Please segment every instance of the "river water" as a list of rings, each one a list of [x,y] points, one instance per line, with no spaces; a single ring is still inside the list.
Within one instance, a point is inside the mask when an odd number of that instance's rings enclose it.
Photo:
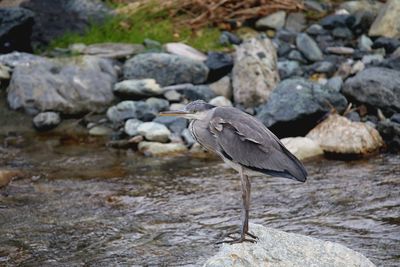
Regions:
[[[22,170],[26,176],[15,180],[0,197],[0,266],[198,266],[219,249],[215,244],[226,231],[238,229],[241,201],[239,176],[215,158],[204,159],[186,157],[166,158],[146,158],[128,150],[115,150],[104,146],[104,140],[79,134],[79,125],[72,123],[50,135],[32,133],[29,119],[18,113],[3,111],[0,121],[0,167]],[[321,159],[305,162],[310,175],[308,181],[303,184],[280,178],[256,177],[252,179],[252,199],[250,221],[285,231],[297,233],[340,243],[365,255],[379,266],[400,266],[400,155],[381,154],[363,160],[343,161]]]

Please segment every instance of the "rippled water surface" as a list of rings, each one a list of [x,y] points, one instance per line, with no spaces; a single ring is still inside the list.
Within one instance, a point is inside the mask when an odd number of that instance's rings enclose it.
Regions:
[[[220,161],[213,159],[197,159],[186,157],[161,159],[141,157],[132,152],[110,149],[88,137],[72,137],[65,133],[54,136],[24,134],[21,129],[15,133],[3,127],[0,133],[0,168],[13,168],[25,171],[25,177],[15,180],[0,197],[0,266],[114,266],[118,265],[159,266],[181,266],[200,265],[219,248],[213,244],[225,231],[236,229],[239,225],[241,196],[239,175],[224,166]],[[251,222],[283,230],[341,243],[364,254],[379,266],[400,266],[400,155],[379,155],[358,161],[315,160],[305,164],[311,176],[304,185],[286,179],[259,177],[252,178],[252,189]]]

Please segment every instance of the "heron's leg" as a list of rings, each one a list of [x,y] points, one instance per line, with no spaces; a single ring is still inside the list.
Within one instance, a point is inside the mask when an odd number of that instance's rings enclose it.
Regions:
[[[248,176],[244,174],[243,169],[242,167],[240,172],[241,180],[242,202],[241,221],[242,223],[240,231],[240,236],[238,239],[234,239],[225,241],[218,242],[217,244],[224,243],[240,243],[245,241],[248,242],[255,242],[255,240],[250,239],[246,239],[246,235],[247,235],[254,239],[258,239],[255,235],[251,234],[248,232],[249,228],[248,224],[249,218],[250,196],[251,190],[251,186],[250,181]],[[233,233],[228,235],[226,236],[232,238]]]

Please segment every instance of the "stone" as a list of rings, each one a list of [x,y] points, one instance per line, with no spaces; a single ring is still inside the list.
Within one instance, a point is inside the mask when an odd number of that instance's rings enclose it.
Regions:
[[[189,130],[190,129],[185,128],[182,132],[182,134],[181,135],[185,143],[188,147],[191,147],[195,142],[196,144],[196,140],[193,137]]]
[[[357,122],[353,122],[348,119],[337,114],[331,114],[329,117],[319,124],[305,136],[317,142],[325,152],[339,154],[358,154],[362,155],[371,153],[377,151],[384,144],[379,132],[367,123]]]
[[[306,18],[304,12],[291,12],[293,13],[289,13],[287,17],[285,27],[288,31],[295,32],[301,32],[307,27],[306,22]]]
[[[300,160],[302,160],[319,156],[323,155],[323,151],[319,145],[319,144],[312,140],[308,138],[304,137],[287,137],[289,138],[284,138],[280,140],[289,151],[293,154]]]
[[[156,96],[161,95],[163,91],[154,79],[133,79],[129,80],[125,80],[115,84],[113,90],[116,95],[137,99],[143,98],[151,96]]]
[[[278,41],[280,42],[276,42],[276,39],[274,39],[275,46],[279,47],[277,51],[279,58],[286,57],[289,53],[293,49],[291,45],[284,42]]]
[[[143,44],[145,47],[147,52],[161,52],[162,50],[162,44],[159,42],[158,41],[146,38],[145,40],[144,38]]]
[[[299,62],[297,61],[290,60],[287,60],[283,61],[279,61],[277,64],[279,72],[281,79],[286,79],[290,77],[299,75],[302,73]]]
[[[336,69],[336,65],[333,63],[329,61],[319,61],[321,62],[317,62],[312,65],[312,69],[314,72],[325,73],[333,73]]]
[[[377,124],[377,129],[384,140],[386,144],[387,149],[392,152],[399,152],[400,150],[400,121],[393,121],[393,119],[391,120],[387,120],[379,121]]]
[[[191,101],[199,100],[199,99],[203,100],[207,102],[216,96],[214,92],[212,91],[208,85],[203,85],[183,84],[179,84],[181,85],[176,85],[162,88],[164,91],[173,90],[177,91],[179,93],[185,98]]]
[[[358,36],[362,34],[367,33],[374,20],[376,16],[375,14],[368,10],[369,11],[359,11],[354,14],[355,17],[355,21],[351,27],[351,29],[355,36]]]
[[[9,80],[11,77],[10,73],[12,69],[7,66],[0,63],[0,80]]]
[[[153,97],[149,97],[151,98],[146,99],[145,103],[150,107],[150,109],[154,110],[157,112],[168,110],[169,106],[169,104],[168,100],[160,98]]]
[[[188,123],[188,122],[186,119],[177,117],[169,116],[158,116],[152,121],[155,122],[160,123],[168,127],[168,129],[170,129],[172,133],[176,134],[181,135],[182,131],[187,127]],[[178,110],[178,108],[176,109],[172,109],[171,107],[171,110]]]
[[[114,99],[114,95],[112,91],[112,87],[117,78],[117,74],[111,62],[105,59],[89,56],[53,59],[44,59],[30,63],[26,65],[17,65],[14,69],[9,85],[7,98],[9,105],[12,109],[21,109],[30,114],[35,114],[42,111],[52,110],[65,114],[79,114],[87,112],[102,112]]]
[[[80,43],[75,43],[70,45],[69,45],[68,49],[69,49],[71,53],[82,54],[87,46],[86,44]]]
[[[218,96],[214,98],[209,101],[209,104],[216,106],[233,106],[231,101],[223,96]]]
[[[118,43],[100,43],[96,44],[86,45],[82,50],[81,53],[105,58],[120,59],[124,59],[140,53],[143,53],[145,50],[144,46],[140,44]]]
[[[381,58],[375,58],[378,59],[378,62],[375,61],[371,62],[373,64],[378,63],[377,66],[391,69],[395,70],[400,71],[400,55],[396,57],[392,57],[382,60],[384,61],[379,62],[379,59]]]
[[[90,128],[89,130],[89,134],[93,136],[110,136],[112,133],[112,129],[106,126],[102,125],[97,125],[95,126]]]
[[[286,15],[286,11],[278,11],[276,12],[264,17],[257,20],[255,25],[256,29],[261,30],[271,29],[275,29],[275,30],[283,28],[285,24]]]
[[[354,49],[350,47],[345,47],[339,46],[341,47],[328,47],[324,50],[328,53],[336,54],[341,55],[352,55],[354,53]]]
[[[360,122],[361,120],[359,113],[354,111],[352,111],[343,115],[351,121],[354,122]]]
[[[16,51],[32,52],[31,41],[32,27],[34,23],[34,13],[30,10],[19,7],[13,7],[9,8],[0,8],[0,54],[4,54]]]
[[[155,122],[145,122],[141,124],[140,124],[136,131],[138,131],[140,135],[144,136],[146,140],[159,142],[161,143],[165,143],[169,141],[169,136],[170,138],[171,133],[165,125]]]
[[[58,113],[54,112],[44,112],[37,114],[33,119],[33,124],[37,130],[49,130],[56,127],[56,126],[60,124],[61,120],[61,119]]]
[[[139,135],[138,127],[144,122],[137,119],[129,119],[125,122],[124,127],[124,131],[127,135],[131,136],[135,136]]]
[[[180,56],[163,53],[146,53],[137,55],[125,62],[123,69],[124,79],[144,79],[151,78],[156,80],[158,84],[163,87],[169,85],[185,83],[200,84],[207,80],[208,72],[206,65],[199,61]]]
[[[368,65],[372,64],[373,65],[378,64],[384,61],[384,57],[380,54],[368,54],[370,55],[365,55],[363,56],[361,61],[364,65]]]
[[[158,111],[151,108],[146,102],[142,101],[131,101],[127,100],[121,102],[116,105],[110,107],[107,111],[107,117],[111,122],[115,123],[122,122],[128,119],[134,118],[145,121],[149,121],[153,119],[157,115]]]
[[[233,67],[233,58],[230,54],[219,52],[209,52],[207,58],[207,60],[203,63],[205,63],[209,70],[208,78],[208,82],[214,82],[229,74],[231,71]]]
[[[219,40],[220,44],[224,45],[228,45],[232,44],[233,45],[237,45],[241,44],[242,40],[236,34],[226,31],[222,31]]]
[[[377,1],[361,0],[355,0],[353,1],[347,1],[340,4],[340,8],[343,9],[347,10],[350,14],[355,14],[358,12],[371,12],[376,17],[379,11],[383,6],[383,3]]]
[[[0,188],[4,188],[5,187],[15,178],[19,177],[23,177],[23,173],[22,172],[18,170],[14,170],[0,169]]]
[[[313,24],[311,25],[306,29],[306,33],[310,35],[322,35],[327,33],[327,31],[323,29],[323,27],[321,25],[317,24]]]
[[[19,52],[11,52],[13,53],[3,54],[5,55],[0,55],[0,63],[13,69],[14,68],[18,66],[28,66],[31,64],[35,63],[42,64],[46,64],[48,61],[48,59],[44,57],[34,55],[29,53]]]
[[[277,57],[276,50],[271,41],[268,39],[257,38],[246,41],[236,48],[235,59],[235,63],[232,72],[232,82],[234,102],[242,105],[246,108],[256,106],[266,101],[274,88],[279,81],[279,75],[277,65]]]
[[[340,244],[322,240],[294,233],[289,233],[260,225],[256,224],[250,224],[250,232],[258,237],[257,243],[244,242],[237,244],[223,244],[218,253],[206,261],[203,267],[223,267],[232,266],[243,267],[258,266],[281,267],[326,266],[335,267],[357,267],[361,266],[366,267],[376,267],[373,263],[363,255],[348,248]]]
[[[291,60],[295,60],[299,62],[304,63],[304,64],[308,62],[307,61],[298,50],[293,50],[288,54],[287,58]]]
[[[377,17],[371,26],[368,35],[371,36],[382,36],[392,38],[400,38],[400,16],[399,18],[400,10],[400,1],[396,0],[388,0],[384,6],[380,11]]]
[[[400,124],[400,113],[397,113],[393,114],[390,118],[390,120],[396,123]]]
[[[182,97],[182,95],[175,90],[163,90],[163,95],[168,101],[173,102],[177,102],[181,101]]]
[[[285,29],[281,29],[276,32],[276,36],[274,40],[278,40],[280,41],[280,45],[285,44],[294,45],[297,35],[297,33]]]
[[[339,76],[335,76],[331,78],[328,81],[326,86],[330,88],[335,92],[340,92],[343,85],[343,79]]]
[[[248,27],[240,27],[235,33],[237,34],[239,38],[240,38],[244,41],[250,40],[251,39],[258,38],[260,33],[252,28]]]
[[[280,137],[297,136],[303,136],[316,125],[319,120],[333,107],[339,111],[343,111],[347,106],[347,101],[345,97],[338,92],[327,87],[301,78],[291,78],[283,81],[276,87],[267,103],[261,106],[257,113],[257,117],[276,134]]]
[[[142,141],[144,142],[140,142],[138,146],[138,150],[142,153],[149,156],[170,156],[179,155],[183,154],[187,152],[187,148],[184,144],[178,143],[166,143],[152,142]]]
[[[378,67],[371,67],[360,72],[355,76],[346,80],[342,92],[360,102],[370,105],[375,108],[380,108],[385,113],[394,113],[400,111],[400,71]]]
[[[332,14],[332,15],[327,16],[320,20],[319,24],[324,28],[330,30],[331,30],[337,27],[349,27],[351,28],[355,21],[355,17],[351,15]]]
[[[359,60],[355,62],[352,67],[350,73],[353,75],[365,69],[365,64],[361,61]]]
[[[376,49],[380,48],[384,48],[387,54],[389,54],[393,52],[399,47],[400,47],[400,41],[399,39],[383,37],[378,37],[374,42],[372,46],[372,48]]]
[[[373,41],[367,36],[363,34],[363,35],[360,36],[358,40],[358,47],[361,51],[365,51],[368,52],[372,50]]]
[[[337,38],[347,39],[351,39],[353,38],[353,34],[349,28],[345,27],[336,27],[336,28],[332,30],[332,35]]]
[[[305,33],[299,33],[297,36],[296,41],[296,45],[297,47],[309,61],[318,61],[323,59],[323,55],[320,49],[317,44],[310,36]]]
[[[209,84],[209,88],[218,96],[223,96],[228,99],[232,99],[232,91],[231,78],[228,76],[224,76],[224,77],[215,82],[211,84]]]
[[[203,53],[194,48],[183,43],[167,43],[163,46],[165,51],[171,54],[172,54],[189,58],[195,60],[201,61],[205,61],[208,57]]]

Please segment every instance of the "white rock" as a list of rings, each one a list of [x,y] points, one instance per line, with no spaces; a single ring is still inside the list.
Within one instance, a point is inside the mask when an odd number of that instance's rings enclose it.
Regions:
[[[244,243],[229,245],[231,244],[224,244],[218,253],[207,261],[203,267],[226,267],[230,266],[241,267],[261,266],[276,267],[304,267],[308,266],[321,267],[325,266],[328,267],[374,267],[375,265],[363,255],[348,248],[343,245],[306,236],[292,233],[288,233],[254,224],[250,224],[250,232],[258,236],[257,243]]]
[[[326,119],[309,132],[306,136],[307,137],[317,142],[325,152],[341,154],[365,154],[373,152],[380,148],[383,144],[383,141],[378,131],[368,124],[360,122],[353,122],[346,118],[336,114],[332,114]]]
[[[280,80],[277,65],[277,57],[276,50],[270,39],[255,38],[244,42],[236,48],[235,63],[232,72],[232,83],[234,98],[234,102],[242,105],[246,108],[256,106],[260,104],[265,103],[272,91]]]
[[[224,77],[217,81],[209,85],[210,89],[217,95],[226,97],[227,99],[231,99],[232,97],[232,87],[231,80],[229,76],[224,76]]]
[[[141,124],[143,124],[143,122],[137,119],[129,119],[125,122],[124,129],[125,133],[130,136],[135,136],[139,134],[139,133],[138,129]]]
[[[281,141],[290,152],[294,154],[297,158],[301,160],[318,156],[323,155],[323,151],[318,143],[306,137],[288,137],[290,138],[285,138],[281,139]]]
[[[168,128],[164,125],[159,123],[153,122],[145,122],[140,125],[137,130],[139,134],[144,136],[147,140],[151,141],[155,141],[164,143],[169,141],[169,137],[171,133]]]
[[[233,106],[231,101],[225,97],[223,96],[219,96],[214,98],[209,101],[209,104],[216,106]]]
[[[192,59],[201,61],[205,61],[208,57],[203,53],[192,47],[182,43],[168,43],[164,45],[164,47],[165,51],[169,53],[177,55],[186,57]]]
[[[125,80],[115,84],[114,88],[114,92],[118,94],[131,96],[135,97],[139,97],[156,96],[162,94],[162,90],[160,87],[154,79],[133,79],[129,80]]]
[[[182,110],[185,106],[184,104],[178,103],[175,103],[171,104],[169,109],[172,110]]]
[[[144,142],[140,142],[138,146],[138,150],[142,153],[147,155],[158,156],[170,156],[180,154],[187,152],[187,148],[184,144],[180,143],[168,143],[150,142],[142,141]]]
[[[89,134],[95,136],[104,136],[111,135],[112,131],[110,128],[102,125],[96,125],[98,126],[91,127],[89,131]]]
[[[0,81],[1,79],[6,80],[10,79],[11,75],[10,77],[11,68],[7,67],[7,66],[0,63]]]

